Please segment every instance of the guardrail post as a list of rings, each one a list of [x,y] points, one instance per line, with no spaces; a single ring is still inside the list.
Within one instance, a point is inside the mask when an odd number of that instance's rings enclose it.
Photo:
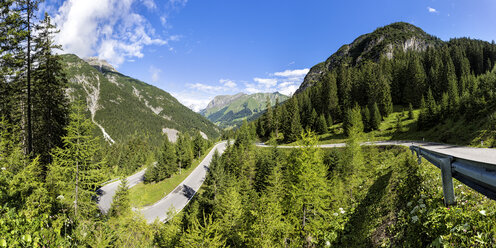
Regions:
[[[444,201],[445,205],[447,206],[455,204],[455,200],[453,183],[451,166],[452,158],[442,158],[440,159],[441,165],[440,163],[442,178]]]

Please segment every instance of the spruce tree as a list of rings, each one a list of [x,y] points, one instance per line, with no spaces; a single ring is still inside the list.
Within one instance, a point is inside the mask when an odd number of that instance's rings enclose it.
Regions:
[[[65,135],[64,127],[68,124],[68,101],[66,97],[65,90],[67,86],[67,79],[61,63],[61,57],[53,52],[54,49],[60,49],[61,47],[54,44],[55,27],[47,13],[44,18],[36,28],[38,35],[34,38],[35,47],[33,56],[33,60],[37,62],[36,68],[33,72],[32,91],[33,115],[32,119],[33,129],[33,153],[41,156],[41,162],[47,164],[51,162],[51,158],[50,151],[55,147],[59,147],[63,144],[61,137]]]
[[[318,119],[317,121],[316,130],[319,134],[323,134],[327,133],[328,125],[327,127],[327,122],[323,114],[321,114]]]
[[[345,133],[347,136],[351,136],[352,134],[359,133],[363,132],[364,128],[360,107],[359,107],[357,103],[354,108],[350,109],[346,112],[345,120],[343,124],[344,129]]]
[[[170,142],[166,135],[156,166],[153,169],[156,171],[154,181],[158,182],[170,177],[178,170],[177,165],[176,149],[173,143]]]
[[[382,121],[382,117],[380,113],[379,109],[376,102],[372,106],[371,119],[371,123],[370,125],[372,130],[379,130],[380,125]]]
[[[371,115],[368,106],[366,106],[362,108],[362,118],[364,125],[364,130],[367,132],[372,130],[371,121]]]
[[[264,116],[265,118],[264,123],[265,121],[265,137],[269,137],[270,135],[274,130],[274,116],[271,103],[269,96],[267,96],[266,105],[266,112]]]
[[[328,72],[324,74],[322,78],[321,101],[321,113],[327,115],[327,114],[336,115],[338,111],[339,107],[339,101],[337,91],[338,91],[337,86],[336,77],[335,73]]]
[[[180,168],[187,168],[191,165],[193,158],[193,153],[191,145],[191,141],[190,136],[186,133],[180,133],[176,144],[177,149],[176,150],[178,163]]]
[[[131,207],[130,203],[128,185],[127,186],[127,181],[124,177],[124,179],[121,179],[121,182],[113,198],[113,201],[111,207],[109,211],[109,215],[112,217],[119,217],[124,216],[130,212],[131,211]]]
[[[409,110],[408,115],[409,119],[413,120],[414,118],[414,116],[413,107],[411,103],[409,105]],[[422,102],[422,98],[421,96],[421,100]]]
[[[300,113],[298,104],[297,100],[295,96],[292,97],[292,98],[288,100],[287,104],[285,104],[285,113],[284,117],[285,119],[285,123],[283,128],[285,141],[289,143],[297,140],[301,133],[302,129],[300,121]]]

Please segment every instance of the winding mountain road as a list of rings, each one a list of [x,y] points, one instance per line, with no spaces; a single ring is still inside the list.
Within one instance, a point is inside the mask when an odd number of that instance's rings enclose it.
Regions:
[[[178,212],[182,210],[189,202],[199,189],[206,177],[209,165],[216,150],[217,150],[220,156],[226,149],[227,141],[223,141],[215,145],[201,162],[184,181],[179,184],[173,191],[154,204],[137,210],[143,214],[148,223],[152,223],[156,219],[163,221],[167,219],[167,211],[172,207]],[[121,181],[119,180],[103,186],[100,190],[101,195],[98,203],[100,210],[104,213],[108,212],[112,203],[112,199]],[[134,186],[143,181],[146,169],[145,169],[133,175],[132,175],[127,178],[129,188]]]
[[[166,196],[154,204],[137,210],[143,214],[148,223],[151,223],[157,219],[161,221],[167,220],[167,213],[172,206],[178,212],[182,210],[189,202],[199,189],[203,183],[215,150],[221,154],[226,150],[227,141],[223,141],[215,146],[189,176],[170,193]],[[376,145],[374,146],[389,145],[409,146],[413,145],[420,146],[439,153],[458,157],[469,160],[493,164],[496,162],[496,150],[487,148],[476,148],[428,142],[410,141],[378,141],[376,142],[365,142],[361,145]],[[104,185],[100,190],[102,194],[98,203],[100,208],[103,213],[107,213],[110,208],[113,197],[120,183],[120,180]],[[146,169],[127,177],[129,189],[134,186],[143,181],[143,177]],[[332,148],[345,147],[346,143],[338,143],[336,144],[330,144],[318,145],[319,148]],[[278,146],[278,148],[299,148],[299,146]],[[255,146],[262,147],[271,147],[271,146],[259,143]]]
[[[445,144],[431,142],[413,141],[378,141],[374,142],[365,142],[361,145],[374,145],[378,146],[385,145],[394,145],[410,147],[412,145],[417,146],[421,146],[435,152],[442,154],[459,157],[468,160],[492,164],[496,164],[496,149],[486,148],[478,148]],[[344,143],[337,143],[335,144],[327,144],[319,145],[316,147],[325,148],[333,148],[344,147],[347,145]],[[278,148],[298,148],[298,146],[278,146]],[[260,143],[256,145],[259,147],[271,147]]]

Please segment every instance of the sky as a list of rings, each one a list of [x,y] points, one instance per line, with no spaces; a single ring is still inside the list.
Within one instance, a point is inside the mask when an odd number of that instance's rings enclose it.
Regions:
[[[239,93],[276,92],[291,95],[299,86],[308,70],[317,63],[324,61],[344,44],[349,44],[360,35],[373,32],[376,28],[400,21],[411,23],[421,28],[428,33],[444,40],[457,37],[468,37],[489,41],[496,40],[496,0],[381,0],[349,1],[327,0],[252,0],[248,1],[224,0],[46,0],[40,7],[40,12],[49,12],[60,31],[55,40],[63,47],[65,53],[73,53],[83,58],[95,56],[106,60],[122,73],[158,87],[170,93],[185,105],[197,111],[205,107],[214,96]]]

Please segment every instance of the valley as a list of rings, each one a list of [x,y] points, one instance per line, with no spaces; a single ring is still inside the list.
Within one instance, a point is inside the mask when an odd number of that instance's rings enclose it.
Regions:
[[[0,4],[0,247],[495,247],[496,234],[496,46],[491,25],[495,6],[488,3],[415,2],[360,1],[354,6],[337,2],[246,2],[158,1],[9,0]]]

